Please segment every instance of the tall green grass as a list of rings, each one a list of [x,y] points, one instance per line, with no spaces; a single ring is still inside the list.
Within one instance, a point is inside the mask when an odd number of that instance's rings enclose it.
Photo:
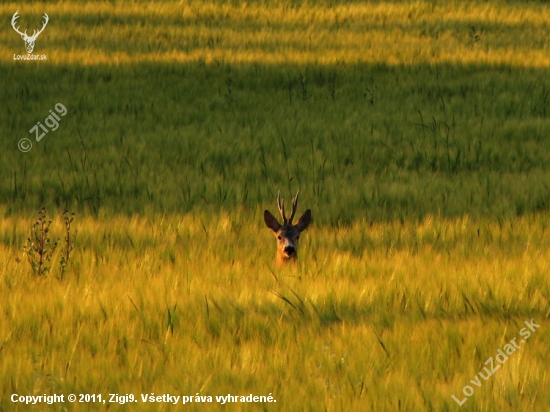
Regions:
[[[186,212],[197,209],[225,210],[271,203],[278,188],[290,193],[299,187],[314,209],[319,223],[349,222],[365,216],[372,220],[420,218],[427,214],[513,216],[548,210],[550,191],[548,136],[549,128],[546,70],[442,66],[394,67],[369,65],[309,68],[281,67],[141,66],[115,69],[102,67],[40,70],[31,79],[29,67],[4,68],[7,79],[13,79],[3,90],[3,100],[11,102],[1,121],[6,124],[0,192],[10,212],[32,212],[43,205],[69,208],[97,215],[103,208],[108,215],[153,212]],[[29,153],[19,153],[17,143],[37,121],[42,121],[58,101],[69,109],[56,131],[48,133]],[[32,90],[35,98],[25,97],[20,90]]]

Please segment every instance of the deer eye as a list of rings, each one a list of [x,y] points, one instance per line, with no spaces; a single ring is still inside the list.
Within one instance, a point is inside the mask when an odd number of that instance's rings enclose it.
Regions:
[[[279,234],[277,237],[278,240],[281,240],[282,238]]]

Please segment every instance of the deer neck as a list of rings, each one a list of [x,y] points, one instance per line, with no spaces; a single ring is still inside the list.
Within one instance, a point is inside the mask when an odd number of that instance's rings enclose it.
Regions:
[[[297,252],[294,256],[290,257],[286,256],[283,252],[278,252],[277,257],[277,265],[280,267],[285,265],[290,262],[296,262],[297,260]]]

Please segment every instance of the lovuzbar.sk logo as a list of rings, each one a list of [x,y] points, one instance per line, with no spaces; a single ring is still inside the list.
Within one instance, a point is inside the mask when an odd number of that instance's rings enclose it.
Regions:
[[[32,54],[35,46],[35,43],[38,37],[43,31],[48,23],[49,19],[48,15],[44,12],[44,20],[41,30],[34,30],[32,36],[27,35],[27,29],[23,32],[20,31],[18,25],[16,28],[17,19],[20,17],[17,10],[12,17],[11,24],[13,28],[22,38],[25,44],[25,47],[27,51],[27,55],[18,55],[14,54],[14,60],[46,60],[47,58],[45,54],[39,55]]]

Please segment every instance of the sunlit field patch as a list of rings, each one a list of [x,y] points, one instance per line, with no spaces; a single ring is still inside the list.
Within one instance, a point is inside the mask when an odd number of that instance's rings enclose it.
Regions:
[[[452,405],[450,395],[459,393],[476,367],[516,333],[523,321],[535,318],[542,326],[521,351],[493,380],[505,389],[498,397],[487,384],[469,402],[486,399],[497,409],[510,402],[520,408],[525,398],[517,388],[518,381],[544,405],[548,400],[537,389],[546,380],[544,356],[548,337],[549,291],[546,278],[549,241],[543,232],[549,220],[541,216],[499,223],[485,220],[428,218],[419,223],[368,225],[365,221],[345,229],[317,228],[308,232],[299,266],[283,271],[273,266],[271,236],[262,236],[260,223],[243,226],[237,238],[234,229],[241,223],[236,216],[227,215],[221,218],[162,216],[152,219],[117,217],[105,222],[87,217],[75,225],[79,245],[74,254],[70,275],[62,283],[54,278],[60,267],[54,265],[48,279],[33,278],[20,251],[4,244],[0,264],[3,269],[2,305],[3,347],[10,355],[2,364],[2,375],[10,378],[18,392],[63,393],[75,392],[174,393],[273,393],[284,409],[321,408],[393,408],[400,400],[413,409],[423,409],[422,396],[439,409]],[[0,229],[1,238],[22,242],[29,221],[5,218]],[[55,238],[63,235],[58,229],[50,234]],[[259,210],[240,219],[259,216]]]
[[[531,3],[528,8],[519,4],[464,2],[393,2],[337,4],[316,3],[256,2],[188,2],[123,3],[90,2],[85,4],[71,3],[25,5],[26,18],[33,23],[32,15],[42,15],[46,7],[53,20],[40,41],[50,43],[48,60],[50,64],[113,65],[148,62],[165,63],[184,63],[195,62],[237,64],[242,63],[297,64],[302,65],[343,63],[428,64],[449,63],[505,64],[515,66],[544,68],[550,65],[548,40],[548,6],[544,3]],[[10,61],[19,39],[8,29],[1,34],[0,59]],[[17,4],[5,4],[0,11],[6,18],[17,8]],[[476,33],[482,41],[473,41]]]

